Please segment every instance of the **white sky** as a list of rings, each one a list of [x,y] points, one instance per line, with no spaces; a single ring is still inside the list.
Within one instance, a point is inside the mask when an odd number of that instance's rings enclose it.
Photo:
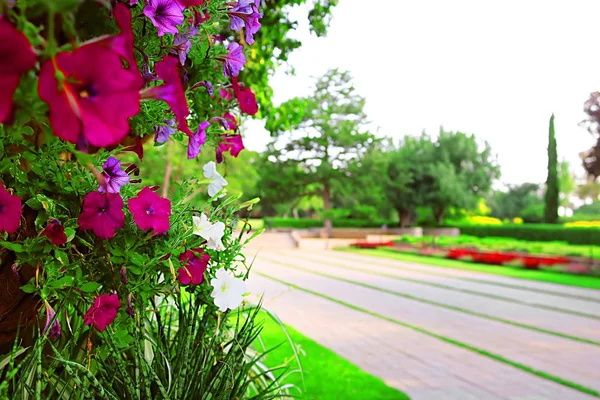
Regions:
[[[442,124],[445,129],[465,131],[489,142],[498,155],[504,183],[542,182],[546,179],[548,120],[554,111],[559,157],[571,161],[572,169],[579,175],[583,175],[578,153],[590,147],[595,141],[578,123],[585,118],[583,104],[591,91],[600,90],[600,1],[556,1],[510,0],[501,2],[469,1],[340,0],[340,5],[335,9],[328,36],[320,39],[310,35],[304,21],[306,10],[297,9],[295,13],[302,23],[295,35],[303,40],[303,46],[291,56],[290,62],[297,72],[295,76],[285,75],[286,68],[279,69],[273,79],[276,103],[298,96],[308,95],[313,78],[335,67],[348,70],[353,74],[356,88],[367,100],[366,110],[375,127],[380,126],[379,134],[399,138],[405,135],[418,135],[424,129],[434,135]],[[247,146],[254,150],[263,150],[268,138],[259,121],[248,121],[245,133]]]

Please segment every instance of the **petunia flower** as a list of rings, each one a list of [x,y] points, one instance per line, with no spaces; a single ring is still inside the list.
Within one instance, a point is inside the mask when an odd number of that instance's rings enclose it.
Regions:
[[[131,292],[128,296],[127,301],[127,306],[128,304],[126,311],[129,316],[133,318],[135,317],[135,314],[133,309],[132,300],[132,295]]]
[[[225,76],[233,77],[238,76],[239,72],[243,68],[246,61],[243,51],[243,47],[236,43],[237,42],[233,42],[228,45],[228,53],[223,58],[219,58],[224,62],[223,68],[223,72]]]
[[[203,23],[209,20],[210,20],[211,17],[207,9],[205,9],[201,11],[199,10],[194,10],[192,14],[188,19],[188,22],[194,26],[198,26]]]
[[[4,231],[8,233],[15,233],[19,227],[22,213],[22,207],[21,198],[15,195],[8,194],[1,181],[0,183],[0,232]]]
[[[239,134],[233,135],[225,134],[221,136],[221,141],[216,148],[216,157],[217,163],[223,162],[223,153],[229,151],[232,157],[237,157],[241,151],[245,148],[243,143],[242,138]]]
[[[214,95],[214,91],[213,86],[210,81],[206,80],[205,80],[197,83],[190,87],[189,90],[193,90],[196,89],[201,86],[205,87],[209,95],[209,96],[213,97]]]
[[[36,56],[31,45],[25,35],[14,27],[9,21],[4,18],[0,17],[0,58],[0,123],[6,122],[11,113],[13,101],[13,96],[18,86],[21,75],[35,66],[36,62]]]
[[[192,159],[197,157],[199,155],[202,145],[205,144],[207,136],[206,130],[210,125],[209,121],[204,121],[200,123],[200,124],[196,133],[189,137],[188,146],[188,159]]]
[[[232,92],[228,90],[222,89],[220,89],[219,92],[220,97],[221,97],[224,99],[229,101],[232,100],[233,96]]]
[[[240,306],[243,300],[243,295],[247,291],[245,282],[242,280],[233,276],[223,268],[220,268],[216,273],[216,277],[212,279],[210,283],[213,289],[211,296],[214,300],[214,304],[218,307],[221,312],[225,312],[227,309],[232,310]]]
[[[161,197],[150,189],[150,187],[146,187],[140,191],[136,197],[129,200],[128,207],[133,216],[134,221],[140,229],[145,230],[153,229],[158,234],[166,232],[170,229],[169,217],[171,214],[171,205],[170,200]]]
[[[175,121],[171,119],[169,120],[163,120],[167,124],[160,126],[154,125],[155,139],[155,143],[166,143],[169,139],[170,135],[175,134],[175,129],[171,127],[175,126]]]
[[[120,271],[121,279],[121,283],[125,285],[129,284],[129,282],[127,278],[127,270],[125,266],[123,266]]]
[[[165,55],[162,60],[155,64],[155,70],[160,79],[164,81],[163,85],[151,87],[142,91],[142,98],[150,98],[165,101],[169,106],[175,115],[178,125],[178,129],[190,136],[194,134],[188,126],[187,119],[190,113],[181,80],[177,71],[178,59],[172,56]]]
[[[144,15],[150,19],[152,23],[158,30],[158,37],[162,36],[166,33],[174,34],[178,33],[177,26],[181,25],[184,21],[183,8],[178,0],[147,0],[146,5],[143,10]]]
[[[204,2],[204,0],[179,0],[179,3],[184,7],[193,7],[202,5]]]
[[[211,198],[215,196],[219,192],[223,189],[224,186],[228,185],[228,183],[219,173],[216,168],[216,165],[214,161],[211,161],[203,166],[204,177],[210,180],[208,187],[208,193]],[[217,198],[221,198],[225,196],[225,193],[223,193]]]
[[[57,339],[61,334],[61,327],[58,318],[55,312],[48,302],[44,300],[46,311],[46,322],[44,327],[42,331],[42,335],[45,335],[48,331],[48,338],[51,340]]]
[[[243,28],[245,28],[245,40],[250,45],[254,43],[254,39],[253,35],[258,32],[261,26],[259,19],[263,16],[258,12],[258,8],[260,1],[258,0],[239,0],[227,13],[230,18],[230,29],[234,31],[238,31]]]
[[[221,221],[211,224],[206,215],[203,213],[198,217],[193,215],[193,226],[194,224],[193,233],[196,235],[200,236],[207,241],[207,248],[219,251],[224,250],[224,247],[222,243],[222,238],[224,234],[225,224]]]
[[[49,105],[51,126],[55,135],[69,142],[76,144],[87,142],[96,147],[107,147],[118,144],[124,139],[130,130],[128,119],[139,113],[140,103],[140,90],[144,82],[137,68],[129,69],[122,68],[121,56],[97,42],[82,46],[71,53],[62,51],[52,60],[46,61],[41,68],[38,87],[39,97]],[[64,79],[58,80],[56,76],[64,76]]]
[[[64,231],[64,226],[58,220],[54,219],[50,219],[49,224],[42,232],[42,235],[48,237],[53,245],[60,246],[67,242],[67,237]]]
[[[102,44],[107,44],[110,49],[118,54],[126,60],[130,69],[137,69],[137,66],[134,53],[134,36],[132,28],[132,19],[130,10],[124,3],[117,3],[112,11],[117,25],[120,31],[119,35],[111,36],[101,40]]]
[[[255,95],[250,88],[242,87],[239,85],[237,77],[233,77],[232,80],[232,84],[234,91],[235,96],[240,106],[240,110],[245,113],[249,115],[255,115],[258,110],[258,106]]]
[[[227,122],[227,129],[231,130],[236,131],[238,127],[236,118],[229,112],[228,112],[224,114],[224,118]]]
[[[85,230],[93,230],[96,235],[103,239],[109,239],[113,237],[116,229],[121,229],[124,225],[124,213],[122,209],[124,205],[123,200],[119,194],[111,193],[102,193],[95,191],[87,194],[84,199],[83,204],[83,210],[78,219],[79,227]]]
[[[177,55],[181,65],[185,64],[187,57],[192,45],[191,39],[198,34],[198,28],[192,27],[182,34],[179,33],[175,34],[173,42],[173,48],[169,51],[173,54]]]
[[[129,175],[124,171],[121,170],[121,163],[117,158],[109,157],[103,166],[103,171],[104,183],[99,186],[98,191],[102,193],[106,192],[111,193],[119,193],[121,187],[129,183],[130,179]]]
[[[201,284],[203,280],[203,275],[208,265],[210,259],[210,255],[206,253],[200,248],[192,250],[188,250],[180,255],[180,261],[185,264],[177,270],[178,278],[181,284],[186,285],[192,284],[197,285]],[[199,252],[200,257],[196,256]]]
[[[98,332],[103,332],[109,324],[110,324],[117,318],[117,310],[122,306],[117,294],[103,294],[96,298],[92,306],[88,310],[84,316],[84,325],[93,325]]]

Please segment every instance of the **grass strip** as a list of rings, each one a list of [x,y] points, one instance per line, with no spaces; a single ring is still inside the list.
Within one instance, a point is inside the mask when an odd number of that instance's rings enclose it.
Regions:
[[[300,357],[304,379],[304,383],[300,371],[290,373],[289,369],[280,369],[275,373],[283,378],[281,385],[293,385],[297,388],[302,388],[302,394],[295,398],[306,400],[379,400],[383,399],[396,400],[409,400],[406,394],[388,386],[380,379],[362,370],[351,362],[302,334],[290,326],[285,325],[286,330],[295,346],[301,349]],[[266,315],[261,315],[259,321],[264,317],[264,324],[260,334],[260,340],[253,345],[257,348],[263,348],[271,350],[262,361],[272,367],[285,365],[295,357],[291,345],[283,334],[281,326]],[[292,369],[295,364],[292,360],[289,365]]]
[[[457,288],[453,286],[413,278],[403,277],[396,275],[373,271],[361,268],[347,266],[346,264],[310,257],[303,254],[300,257],[309,261],[325,263],[344,269],[367,273],[373,275],[380,276],[396,280],[409,282],[463,293],[475,295],[532,307],[542,309],[593,319],[600,320],[600,315],[596,315],[547,305],[538,303],[532,303],[512,298],[469,289]],[[437,274],[431,274],[429,275],[444,276]],[[395,269],[394,267],[382,266]]]
[[[481,313],[471,310],[438,302],[391,290],[349,279],[340,277],[333,275],[308,269],[292,264],[286,263],[271,259],[263,256],[261,259],[289,268],[298,270],[320,276],[382,292],[418,302],[443,308],[486,319],[542,333],[597,346],[600,346],[600,342],[589,339],[578,337],[525,324]]]
[[[359,312],[373,316],[426,335],[471,351],[540,377],[554,382],[592,396],[600,398],[600,392],[582,385],[559,377],[536,369],[496,354],[438,334],[411,324],[406,323],[395,319],[351,304],[343,301],[291,283],[257,271],[255,269],[254,273],[271,280],[290,286],[294,288],[331,301]]]
[[[454,269],[460,269],[474,271],[494,275],[501,275],[525,280],[546,282],[547,283],[560,283],[554,281],[533,277],[536,274],[544,272],[542,271],[532,271],[516,269],[508,267],[496,267],[483,264],[468,263],[461,261],[444,259],[433,257],[408,254],[393,250],[379,250],[363,249],[339,248],[335,251],[340,251],[365,255],[374,257],[385,258],[397,261],[411,262],[434,267],[448,267]],[[576,295],[549,290],[500,282],[496,282],[479,279],[463,277],[458,277],[453,275],[439,274],[428,271],[428,274],[469,281],[496,286],[507,287],[520,290],[531,291],[563,297],[571,298],[600,303],[600,299],[595,298],[582,295]],[[562,282],[562,285],[578,287],[589,289],[596,289],[600,288],[600,279],[591,277],[578,277],[568,276],[568,278],[577,278],[581,279],[586,278],[586,282],[579,285]],[[514,275],[516,273],[527,273],[527,277]],[[560,274],[552,273],[554,277]]]

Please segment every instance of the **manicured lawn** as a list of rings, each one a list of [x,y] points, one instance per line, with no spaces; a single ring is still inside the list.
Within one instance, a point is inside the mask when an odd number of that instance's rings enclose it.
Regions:
[[[455,260],[450,260],[438,257],[414,255],[400,252],[396,250],[383,248],[377,249],[362,249],[344,248],[338,250],[352,252],[402,261],[412,262],[434,266],[468,270],[529,280],[534,280],[567,285],[595,289],[600,289],[600,278],[585,276],[580,276],[563,273],[539,270],[529,270],[507,266],[496,266],[466,262]]]
[[[301,373],[290,373],[282,384],[293,384],[297,387],[303,389],[299,399],[310,400],[409,400],[407,395],[387,386],[383,381],[363,371],[355,365],[300,333],[291,327],[285,326],[288,332],[296,346],[300,349],[300,359],[304,373],[305,387],[303,387]],[[293,351],[280,326],[265,314],[265,324],[261,336],[262,340],[266,347],[270,349],[283,344],[267,355],[264,363],[271,367],[276,367],[290,360],[289,369],[297,369],[297,364],[294,359]],[[291,393],[296,395],[297,391]]]

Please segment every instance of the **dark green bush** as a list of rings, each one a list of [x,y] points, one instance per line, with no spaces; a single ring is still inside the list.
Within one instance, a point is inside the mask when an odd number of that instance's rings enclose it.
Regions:
[[[482,225],[478,226],[470,225],[466,225],[458,226],[462,234],[480,237],[505,237],[533,241],[562,241],[573,244],[596,245],[600,245],[600,228],[566,228],[560,225],[546,224],[515,224],[511,225]]]
[[[265,227],[270,228],[289,228],[298,229],[319,228],[324,226],[323,220],[308,218],[291,218],[269,217],[264,219]],[[333,228],[380,228],[383,224],[387,224],[390,228],[399,224],[395,221],[385,220],[376,220],[352,219],[333,219]]]

